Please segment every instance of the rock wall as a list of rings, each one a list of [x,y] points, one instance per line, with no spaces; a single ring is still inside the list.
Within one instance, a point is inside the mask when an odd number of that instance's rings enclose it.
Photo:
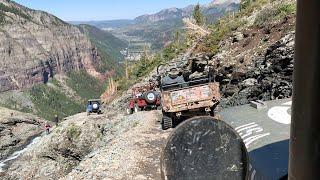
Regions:
[[[293,71],[294,55],[294,32],[291,32],[272,45],[265,51],[264,55],[256,58],[252,67],[245,70],[238,71],[238,69],[234,66],[225,67],[218,76],[221,81],[221,88],[223,95],[223,99],[222,106],[233,106],[246,104],[253,100],[265,100],[263,101],[278,99],[288,98],[292,96]]]
[[[0,88],[0,92],[15,89],[20,89],[27,88],[36,83],[45,82],[56,74],[65,73],[72,70],[85,70],[92,75],[96,77],[100,75],[95,69],[95,63],[100,61],[96,48],[92,45],[90,41],[77,27],[70,25],[51,15],[45,12],[32,10],[7,0],[0,0]]]

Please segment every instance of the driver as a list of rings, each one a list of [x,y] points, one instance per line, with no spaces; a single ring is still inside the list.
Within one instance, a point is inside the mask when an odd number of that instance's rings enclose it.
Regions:
[[[179,72],[177,68],[171,68],[169,72],[168,71],[168,75],[163,78],[162,83],[164,85],[170,85],[174,84],[185,83],[185,81],[183,77],[180,72]]]

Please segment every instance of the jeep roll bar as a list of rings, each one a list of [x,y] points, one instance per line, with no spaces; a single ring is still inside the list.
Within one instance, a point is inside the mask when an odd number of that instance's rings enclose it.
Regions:
[[[201,78],[203,79],[199,79],[195,80],[182,83],[177,83],[168,85],[164,85],[159,88],[162,90],[163,90],[163,89],[172,87],[179,86],[180,86],[182,89],[184,84],[185,85],[189,86],[190,84],[194,84],[202,82],[206,82],[210,83],[211,81],[211,79],[209,78]]]
[[[101,101],[101,99],[90,99],[87,101]]]
[[[209,66],[208,76],[207,78],[203,78],[185,82],[181,83],[177,83],[165,85],[161,85],[160,83],[160,90],[162,91],[166,88],[175,87],[180,86],[181,89],[183,85],[194,85],[201,82],[210,83],[215,79],[211,76],[212,74],[212,70]],[[169,65],[169,63],[163,63],[157,66],[157,73],[158,77],[160,76],[159,69],[160,67],[165,65]],[[176,63],[181,62],[185,62],[185,60],[181,60],[179,61],[174,62]],[[209,60],[206,60],[208,66],[209,63]]]
[[[162,63],[157,66],[157,75],[161,74],[159,73],[159,69],[161,66],[168,65],[171,63],[174,63],[172,62],[168,62],[166,63]],[[177,63],[182,62],[186,62],[185,57],[181,60],[177,61],[174,62]],[[209,63],[209,60],[206,60],[208,66]]]

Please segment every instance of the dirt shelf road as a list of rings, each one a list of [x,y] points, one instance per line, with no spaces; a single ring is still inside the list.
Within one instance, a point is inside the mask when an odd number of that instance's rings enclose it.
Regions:
[[[160,124],[161,114],[159,111],[151,111],[149,112],[140,112],[126,117],[127,120],[134,122],[130,129],[122,133],[117,137],[108,142],[106,146],[101,149],[81,162],[78,167],[74,168],[72,172],[62,179],[160,179],[160,153],[166,139],[172,130],[165,131],[161,130]]]

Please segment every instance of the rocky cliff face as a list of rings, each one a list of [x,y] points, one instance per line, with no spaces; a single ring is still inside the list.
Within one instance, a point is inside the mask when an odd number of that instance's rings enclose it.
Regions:
[[[94,64],[100,60],[96,48],[91,43],[89,39],[74,26],[70,25],[51,15],[45,12],[32,10],[17,4],[8,0],[0,0],[0,92],[15,89],[21,89],[29,87],[36,83],[45,82],[56,74],[64,73],[73,70],[81,70],[85,69],[88,73],[98,78],[100,74],[96,72]]]
[[[0,140],[1,138],[0,145],[0,160],[2,160],[10,155],[15,151],[22,148],[34,137],[40,134],[43,130],[44,120],[35,116],[28,114],[22,113],[15,111],[0,107]]]

